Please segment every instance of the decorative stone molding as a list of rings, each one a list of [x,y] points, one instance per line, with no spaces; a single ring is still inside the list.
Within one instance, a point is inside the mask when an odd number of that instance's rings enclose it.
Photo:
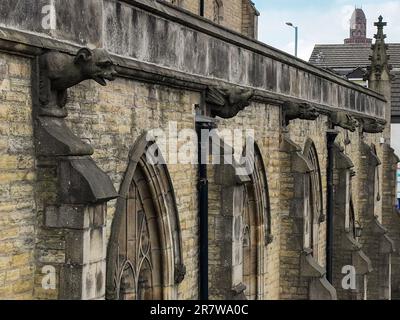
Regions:
[[[117,197],[117,194],[108,175],[101,170],[90,157],[86,156],[84,157],[64,157],[59,159],[59,194],[61,203],[76,204],[88,203],[92,204],[99,203],[104,203]]]
[[[309,175],[313,170],[313,165],[306,155],[303,153],[301,148],[286,136],[283,136],[280,146],[280,151],[285,154],[285,158],[290,164],[290,169],[285,174],[285,179],[291,187],[284,191],[285,193],[294,194],[286,200],[290,209],[288,215],[282,217],[285,221],[286,230],[280,235],[289,238],[288,243],[285,248],[283,259],[287,256],[300,261],[300,268],[297,273],[284,274],[287,267],[291,271],[291,265],[285,265],[283,262],[281,267],[283,280],[293,283],[297,283],[303,288],[307,288],[307,293],[305,292],[298,296],[299,299],[313,299],[317,300],[322,299],[334,300],[337,298],[335,288],[326,280],[326,270],[320,265],[313,255],[313,250],[305,244],[306,232],[306,214],[305,199],[307,190],[306,183],[309,179]]]
[[[337,294],[335,289],[329,282],[325,276],[323,277],[311,280],[310,285],[310,292],[309,296],[310,300],[337,300]]]
[[[335,154],[335,168],[339,170],[350,169],[354,168],[354,164],[352,160],[344,153],[344,148],[339,145],[336,143],[334,144]]]
[[[335,143],[334,148],[335,169],[336,171],[334,202],[335,200],[334,231],[334,245],[335,249],[333,257],[333,283],[337,290],[338,299],[365,299],[367,290],[367,280],[368,274],[372,272],[372,262],[362,250],[361,244],[357,241],[355,228],[356,228],[352,210],[352,183],[351,185],[353,163],[349,157],[344,153],[344,149]],[[354,266],[356,273],[356,290],[343,290],[341,283],[343,279],[342,268],[346,265],[350,265]]]
[[[307,173],[311,171],[311,166],[308,160],[304,156],[300,147],[286,136],[284,136],[280,145],[280,151],[283,152],[293,155],[291,157],[291,168],[292,172],[299,173]]]
[[[359,189],[359,196],[360,200],[359,213],[360,221],[363,227],[362,236],[358,239],[363,246],[363,250],[371,260],[373,270],[368,276],[368,299],[390,299],[391,295],[392,271],[392,258],[395,248],[394,244],[388,233],[388,230],[381,224],[380,217],[377,216],[376,207],[382,199],[381,198],[382,191],[378,182],[377,184],[378,166],[382,164],[378,157],[374,147],[367,144],[361,140],[360,143],[360,156]]]
[[[400,299],[400,242],[400,219],[399,210],[395,203],[397,188],[397,166],[400,161],[394,150],[390,145],[386,143],[382,145],[383,153],[382,164],[383,173],[382,202],[383,206],[382,211],[382,225],[388,230],[388,234],[395,244],[396,251],[392,256],[392,300]]]
[[[208,109],[212,117],[218,117],[226,119],[232,118],[236,116],[239,112],[243,110],[250,105],[250,101],[254,94],[254,90],[238,89],[234,88],[212,87],[208,87],[206,91],[205,101]]]
[[[290,121],[298,119],[307,120],[316,120],[320,115],[316,108],[312,105],[308,103],[301,103],[287,102],[283,104],[283,113],[284,125],[287,126],[289,125]]]
[[[235,160],[232,164],[224,164],[224,154],[233,154],[232,147],[228,145],[221,139],[212,138],[213,150],[219,150],[220,164],[214,166],[213,182],[220,189],[220,212],[212,217],[217,221],[216,237],[210,242],[211,248],[218,247],[217,255],[220,260],[218,264],[211,263],[210,267],[216,275],[216,281],[211,283],[210,290],[211,294],[226,299],[242,300],[249,299],[261,299],[264,293],[265,253],[265,247],[272,242],[270,208],[266,173],[261,160],[261,153],[255,143],[254,153],[244,155],[244,162],[254,162],[254,171],[248,171],[246,176],[242,167],[239,167]],[[246,286],[256,282],[255,292],[246,292]],[[245,258],[248,264],[255,266],[255,270],[244,270]],[[245,276],[253,278],[247,284]]]
[[[64,299],[103,299],[105,295],[105,276],[106,266],[105,262],[106,222],[107,202],[118,197],[110,178],[96,164],[90,156],[94,151],[92,147],[78,138],[68,127],[65,122],[68,113],[65,108],[68,96],[68,89],[85,80],[92,79],[105,87],[106,79],[111,81],[115,79],[116,73],[110,57],[106,51],[101,49],[90,50],[84,47],[74,56],[55,51],[46,52],[37,58],[36,71],[33,75],[36,86],[33,91],[33,112],[36,153],[39,160],[49,158],[56,159],[58,186],[58,202],[56,206],[45,208],[45,227],[63,229],[65,233],[65,262],[61,268],[59,298]]]

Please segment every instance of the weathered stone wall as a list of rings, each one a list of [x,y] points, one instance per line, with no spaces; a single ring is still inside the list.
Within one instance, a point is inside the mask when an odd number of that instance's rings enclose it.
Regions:
[[[33,274],[35,269],[34,250],[36,242],[35,237],[37,221],[34,184],[38,176],[35,165],[31,111],[31,93],[30,86],[31,68],[29,59],[7,54],[0,53],[0,187],[0,299],[27,299],[32,298],[33,288]]]
[[[280,200],[279,196],[280,192],[280,162],[279,145],[277,142],[280,138],[280,107],[272,105],[267,105],[260,103],[252,103],[250,107],[241,112],[233,119],[228,120],[218,119],[218,129],[223,130],[225,129],[254,130],[255,136],[255,141],[260,149],[262,155],[267,176],[271,210],[271,234],[273,238],[272,243],[264,246],[264,277],[265,281],[263,290],[264,292],[264,299],[279,299],[279,286],[280,264],[279,258],[280,240]],[[210,178],[210,186],[209,190],[210,194],[210,230],[220,227],[217,225],[221,215],[221,187],[213,185],[214,177],[214,169],[209,170]],[[222,249],[220,245],[221,235],[215,234],[211,230],[210,239],[211,240],[210,247],[210,284],[214,281],[213,276],[216,274],[212,272],[213,269],[217,270],[226,253]],[[217,296],[212,298],[221,298]]]
[[[43,266],[50,265],[56,268],[58,282],[59,276],[59,268],[65,260],[64,249],[64,236],[62,232],[45,228],[43,216],[45,206],[56,202],[56,168],[54,163],[35,162],[33,146],[31,115],[31,65],[30,60],[3,54],[0,57],[0,66],[2,71],[0,112],[1,118],[1,177],[0,258],[0,298],[19,299],[23,298],[54,299],[58,298],[58,284],[55,290],[43,290],[42,285],[43,275],[41,271]],[[67,107],[70,113],[69,124],[73,131],[84,140],[90,142],[95,148],[94,158],[99,166],[109,175],[118,191],[128,163],[128,152],[143,130],[162,128],[167,130],[169,121],[176,121],[179,130],[194,127],[194,104],[199,102],[198,94],[120,79],[106,88],[98,88],[91,82],[85,82],[70,91],[70,98]],[[179,289],[179,299],[197,299],[197,233],[197,216],[196,167],[191,165],[168,165],[176,194],[180,222],[184,246],[183,259],[187,269],[186,277]],[[115,208],[115,201],[108,204],[107,231],[109,235]],[[33,276],[36,265],[35,289]]]
[[[128,154],[136,139],[146,130],[156,129],[160,128],[168,132],[169,122],[176,122],[178,131],[185,129],[194,129],[194,105],[199,103],[199,95],[191,92],[171,89],[155,85],[149,85],[124,79],[120,79],[101,89],[92,82],[87,82],[71,90],[71,100],[68,105],[70,111],[69,122],[74,132],[84,140],[88,140],[95,149],[94,159],[101,169],[105,171],[111,178],[118,191],[128,163]],[[178,299],[197,299],[198,250],[197,193],[197,171],[196,166],[180,164],[168,166],[176,196],[183,242],[183,261],[187,269],[187,273],[183,282],[179,288]],[[109,236],[112,221],[115,210],[115,202],[110,202],[108,205],[107,232]]]
[[[291,215],[293,200],[298,189],[288,153],[281,150],[283,139],[291,139],[303,151],[308,138],[313,141],[317,150],[322,178],[323,212],[327,211],[327,141],[328,117],[324,115],[314,121],[297,120],[291,122],[286,131],[282,128],[283,101],[307,101],[325,110],[346,109],[356,114],[385,118],[385,102],[381,96],[263,45],[243,38],[154,1],[140,0],[143,5],[153,4],[156,12],[147,12],[132,5],[133,1],[84,1],[70,0],[67,6],[62,0],[56,0],[59,29],[45,31],[40,26],[40,9],[45,1],[4,1],[0,2],[1,50],[8,43],[7,50],[16,54],[0,54],[0,298],[18,298],[57,299],[60,290],[43,290],[42,266],[55,266],[58,285],[61,264],[66,261],[64,232],[44,227],[44,210],[57,202],[56,193],[57,169],[56,162],[35,158],[33,147],[31,88],[38,84],[31,80],[31,69],[35,61],[15,55],[26,48],[22,46],[14,47],[4,40],[21,41],[38,54],[40,46],[76,53],[76,46],[102,46],[111,51],[121,73],[119,78],[105,87],[99,87],[92,81],[86,81],[68,91],[68,125],[76,135],[93,146],[95,162],[111,179],[117,191],[127,168],[129,150],[143,131],[158,128],[168,130],[169,121],[176,121],[178,129],[195,129],[194,104],[202,104],[202,94],[209,85],[229,84],[254,88],[256,95],[250,106],[231,120],[218,120],[219,129],[254,129],[267,173],[271,210],[271,228],[273,241],[264,248],[264,299],[306,299],[310,297],[310,282],[300,276],[302,244],[298,239],[302,232]],[[178,288],[178,299],[198,299],[198,228],[197,169],[195,165],[168,165],[176,195],[183,248],[183,261],[187,270],[185,278]],[[345,130],[339,129],[338,143],[353,162],[356,173],[352,185],[356,220],[368,224],[363,214],[374,196],[363,185],[371,174],[365,163],[361,150],[364,143],[376,146],[378,159],[389,159],[380,142],[381,135],[366,134],[362,140],[359,132],[348,134],[349,144]],[[220,212],[220,188],[213,184],[213,171],[210,167],[210,282],[214,281],[214,271],[224,254],[218,246],[219,235],[215,232]],[[368,213],[384,224],[392,224],[391,206],[382,200],[391,198],[390,165],[380,166],[380,187],[384,198],[375,202]],[[326,267],[326,222],[320,222],[318,229],[318,263],[322,270]],[[242,1],[234,0],[230,8],[224,1],[226,16],[233,18],[224,20],[233,30],[239,25],[233,17]],[[371,258],[377,265],[380,256],[374,238],[366,229],[364,243],[371,244]],[[108,202],[107,233],[109,238],[116,205],[116,200]],[[88,19],[71,19],[72,8],[81,10]],[[195,12],[197,1],[186,0],[183,5]],[[37,32],[33,34],[15,33],[14,29]],[[377,278],[370,285],[378,287]]]
[[[258,15],[259,13],[255,11],[255,9],[253,5],[251,5],[249,0],[242,0],[242,33],[247,36],[253,38],[257,39],[258,37]]]
[[[326,138],[327,122],[327,118],[322,116],[315,121],[302,121],[300,120],[294,121],[290,124],[289,133],[291,140],[300,146],[304,152],[306,141],[310,139],[315,145],[318,155],[322,182],[323,208],[323,212],[326,216],[327,192],[327,142]],[[317,255],[319,264],[324,268],[326,265],[326,222],[319,223],[318,232],[318,251]]]
[[[204,0],[204,17],[221,25],[230,29],[250,36],[251,33],[244,33],[248,31],[248,30],[244,28],[245,23],[247,26],[249,17],[246,17],[246,21],[244,18],[242,13],[247,8],[248,4],[248,0],[231,0],[227,1],[221,0]],[[169,2],[198,15],[200,12],[200,1],[196,0],[185,0],[177,1],[171,0],[167,2]],[[220,3],[220,17],[219,21],[214,21],[217,14],[216,9],[216,3]]]
[[[289,55],[257,42],[252,41],[186,14],[153,0],[98,1],[90,0],[83,4],[71,0],[68,7],[56,1],[56,10],[59,17],[56,31],[42,29],[41,24],[43,16],[40,10],[41,2],[32,7],[25,0],[2,2],[1,12],[10,12],[15,14],[4,15],[0,26],[26,31],[35,31],[39,35],[52,37],[63,42],[68,41],[79,46],[86,45],[106,48],[113,54],[140,61],[143,68],[154,64],[162,67],[158,72],[165,76],[182,78],[192,82],[206,82],[211,85],[212,79],[236,85],[258,88],[257,94],[265,99],[310,101],[323,108],[347,109],[357,113],[381,118],[385,117],[385,102],[380,95],[345,80],[331,73],[323,71]],[[77,20],[72,14],[77,6],[87,19]],[[31,43],[35,37],[20,37],[20,41]],[[148,12],[135,6],[136,2],[154,13]],[[13,36],[8,29],[4,37]],[[22,10],[15,16],[17,5]],[[194,47],[200,48],[195,52],[190,49]],[[127,60],[120,64],[127,65]],[[171,21],[171,17],[179,21]]]

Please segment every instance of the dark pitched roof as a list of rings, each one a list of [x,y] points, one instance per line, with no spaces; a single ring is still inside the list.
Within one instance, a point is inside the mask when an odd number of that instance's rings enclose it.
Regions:
[[[363,79],[366,73],[366,70],[364,68],[358,67],[351,72],[346,75],[347,78],[350,79],[360,78]]]
[[[358,68],[365,68],[371,64],[369,57],[372,53],[371,45],[367,44],[333,44],[331,45],[316,45],[309,61],[312,64],[322,68],[330,69],[339,74],[345,76]],[[395,77],[392,83],[392,120],[400,123],[400,43],[392,43],[387,45],[389,46],[388,53],[390,57],[389,62],[394,69],[392,73]]]
[[[309,61],[311,64],[324,68],[350,68],[365,67],[370,65],[369,57],[372,53],[371,44],[329,44],[327,45],[315,45],[314,49]],[[400,68],[400,43],[388,44],[389,48],[388,53],[390,56],[390,64],[395,68]]]

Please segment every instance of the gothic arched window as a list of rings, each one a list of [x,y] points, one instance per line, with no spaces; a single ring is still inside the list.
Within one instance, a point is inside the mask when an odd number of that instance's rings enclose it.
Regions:
[[[108,249],[107,272],[107,299],[134,300],[151,300],[176,299],[176,285],[183,280],[185,269],[182,263],[180,232],[177,210],[173,188],[167,168],[162,164],[150,164],[147,159],[146,152],[150,146],[155,147],[155,142],[147,142],[144,134],[134,146],[131,153],[128,168],[120,190],[120,196],[112,226],[112,230]]]
[[[311,171],[308,175],[308,177],[305,182],[305,208],[304,212],[305,216],[304,223],[304,246],[313,251],[313,255],[316,259],[318,256],[318,246],[319,224],[324,220],[323,207],[322,184],[320,168],[317,151],[314,143],[310,140],[308,140],[305,147],[304,154],[308,160],[311,167]]]
[[[243,240],[242,244],[243,250],[243,282],[246,286],[245,295],[248,300],[255,300],[261,298],[263,290],[262,286],[264,285],[262,280],[264,257],[264,247],[265,241],[270,241],[271,226],[270,215],[270,204],[267,177],[261,153],[257,145],[255,143],[255,151],[253,159],[254,163],[254,169],[251,178],[251,183],[245,185],[244,205],[243,216]]]

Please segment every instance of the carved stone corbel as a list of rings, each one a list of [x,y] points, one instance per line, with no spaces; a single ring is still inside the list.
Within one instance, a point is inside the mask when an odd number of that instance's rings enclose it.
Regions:
[[[39,78],[39,99],[40,103],[39,110],[39,115],[43,116],[58,117],[63,118],[67,116],[67,112],[64,107],[67,101],[67,90],[85,80],[93,79],[102,86],[106,86],[106,80],[113,81],[117,73],[116,72],[112,61],[106,50],[102,49],[96,49],[92,50],[85,48],[81,48],[75,56],[70,55],[56,51],[50,51],[44,54],[39,57],[39,67],[40,71]]]
[[[290,121],[298,119],[307,120],[316,120],[320,115],[316,108],[310,104],[308,103],[302,103],[286,102],[283,106],[283,113],[284,125],[287,126],[289,125]]]
[[[350,131],[354,133],[359,125],[356,119],[349,114],[349,113],[342,111],[333,111],[335,112],[331,112],[329,117],[331,121],[332,125],[337,126]]]
[[[232,118],[236,116],[239,112],[243,110],[250,105],[250,101],[254,94],[253,90],[240,89],[232,88],[223,88],[209,87],[206,92],[205,102],[210,113],[212,117],[218,117],[226,119]]]

